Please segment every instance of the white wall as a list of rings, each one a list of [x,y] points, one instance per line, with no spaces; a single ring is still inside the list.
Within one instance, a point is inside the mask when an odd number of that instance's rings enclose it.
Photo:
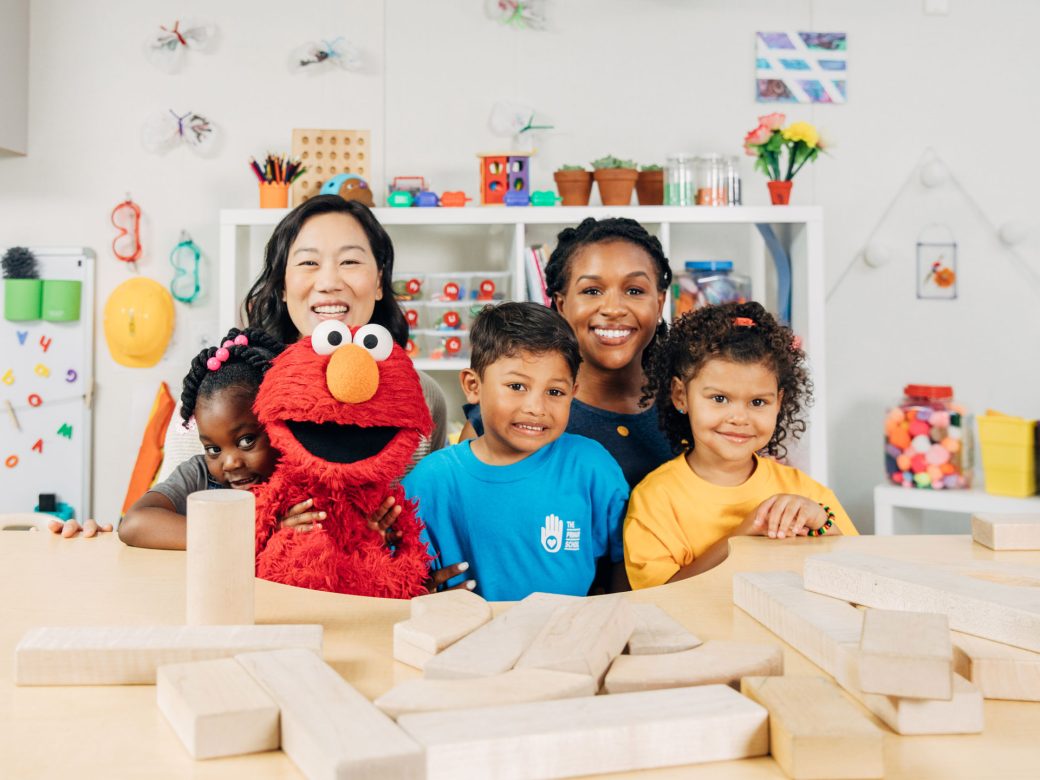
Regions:
[[[951,0],[949,16],[924,16],[921,3],[904,0],[762,0],[758,2],[578,0],[548,2],[551,30],[525,33],[487,21],[479,0],[389,0],[379,3],[312,0],[290,14],[284,5],[221,0],[209,3],[32,1],[29,157],[0,161],[0,244],[84,244],[99,252],[99,305],[130,271],[110,255],[109,211],[129,190],[146,212],[144,274],[169,282],[166,256],[184,227],[208,253],[205,286],[214,284],[218,209],[255,206],[255,187],[244,160],[269,149],[287,149],[292,126],[367,127],[372,130],[376,185],[393,175],[423,174],[437,191],[478,188],[476,153],[503,145],[486,127],[491,105],[500,98],[527,102],[558,129],[539,138],[532,185],[551,188],[551,171],[562,162],[587,162],[606,153],[657,163],[671,150],[736,152],[758,114],[772,110],[753,101],[754,31],[793,28],[849,33],[850,101],[846,106],[791,107],[788,117],[815,121],[837,143],[834,153],[797,177],[793,202],[824,205],[829,288],[855,257],[928,146],[935,148],[993,221],[1022,217],[1037,231],[1036,172],[1029,130],[1038,124],[1030,38],[1040,22],[1040,6],[1025,0]],[[828,302],[828,378],[833,486],[859,523],[870,528],[870,488],[881,479],[881,414],[906,382],[951,382],[967,405],[1038,417],[1036,345],[1040,324],[1035,316],[1040,250],[1036,234],[1020,250],[1027,268],[1017,268],[977,213],[952,191],[926,191],[916,182],[909,186],[875,235],[895,249],[893,262],[878,271],[855,267]],[[160,379],[175,388],[200,341],[216,338],[215,305],[208,299],[178,310],[177,342],[154,370],[127,370],[112,363],[98,329],[96,514],[110,519],[118,512],[152,396]],[[960,245],[961,298],[953,303],[918,302],[913,295],[913,250],[920,228],[932,220],[950,223]],[[224,143],[215,159],[203,160],[180,148],[158,158],[141,150],[137,131],[149,112],[170,107],[201,112],[219,123]],[[221,43],[214,54],[190,54],[183,73],[168,77],[144,61],[141,43],[159,23],[195,12],[220,26]],[[339,33],[362,44],[368,64],[365,72],[293,76],[284,67],[289,49],[306,40]],[[745,168],[745,203],[766,202],[764,181]]]

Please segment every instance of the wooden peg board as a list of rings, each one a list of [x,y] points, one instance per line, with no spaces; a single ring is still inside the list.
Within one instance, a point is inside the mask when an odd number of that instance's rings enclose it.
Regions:
[[[291,186],[292,205],[296,206],[318,194],[323,183],[339,173],[353,173],[368,181],[370,168],[370,130],[301,129],[297,128],[292,131],[292,156],[301,158],[306,171]]]

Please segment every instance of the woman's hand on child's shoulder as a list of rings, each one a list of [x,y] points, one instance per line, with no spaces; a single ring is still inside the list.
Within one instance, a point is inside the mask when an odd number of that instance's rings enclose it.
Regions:
[[[430,578],[426,584],[429,592],[432,593],[442,590],[448,590],[461,589],[474,590],[476,586],[476,580],[468,579],[456,585],[448,587],[442,587],[448,581],[462,574],[468,570],[469,566],[468,562],[460,562],[440,569],[432,570]]]
[[[777,494],[762,502],[745,522],[749,522],[760,531],[748,535],[765,535],[771,538],[781,539],[807,535],[810,530],[815,531],[827,522],[827,513],[821,505],[803,496],[792,494]]]
[[[83,538],[88,538],[93,537],[99,533],[110,532],[114,529],[111,523],[98,524],[94,519],[87,519],[82,526],[75,519],[71,519],[63,523],[57,520],[53,520],[48,523],[48,527],[51,532],[64,538],[72,538],[82,533]]]
[[[316,529],[321,529],[320,520],[326,519],[326,512],[313,510],[313,499],[308,499],[296,504],[288,509],[285,517],[279,519],[279,529],[291,528],[297,531],[306,532]]]

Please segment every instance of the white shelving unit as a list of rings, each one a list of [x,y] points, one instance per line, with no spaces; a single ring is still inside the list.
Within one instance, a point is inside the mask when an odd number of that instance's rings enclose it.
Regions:
[[[374,213],[391,235],[395,244],[395,270],[435,271],[462,270],[425,257],[426,249],[439,239],[428,234],[433,229],[447,235],[460,230],[485,230],[492,241],[505,243],[498,259],[484,261],[472,270],[495,263],[498,269],[511,271],[513,298],[522,299],[526,292],[525,249],[533,240],[549,244],[549,234],[587,218],[626,217],[637,220],[658,236],[676,274],[682,271],[682,264],[675,253],[698,232],[727,226],[743,237],[753,297],[765,302],[769,297],[771,277],[765,235],[775,239],[790,258],[792,291],[790,322],[809,354],[815,391],[815,403],[808,411],[808,430],[799,445],[793,449],[789,459],[819,481],[827,484],[826,398],[824,364],[824,284],[822,208],[818,207],[564,207],[375,208]],[[220,211],[220,265],[217,295],[221,328],[237,323],[240,304],[262,265],[263,247],[274,226],[288,213],[288,209],[233,209]],[[469,365],[465,360],[419,360],[415,367],[425,371],[457,371]],[[424,247],[401,252],[402,243],[416,240],[414,231],[423,231]]]
[[[977,488],[968,490],[934,490],[907,488],[882,483],[874,488],[875,527],[873,532],[877,535],[891,535],[901,533],[922,533],[922,511],[929,511],[966,514],[991,513],[996,514],[1013,513],[1040,514],[1040,497],[1034,496],[1022,498],[994,495]]]

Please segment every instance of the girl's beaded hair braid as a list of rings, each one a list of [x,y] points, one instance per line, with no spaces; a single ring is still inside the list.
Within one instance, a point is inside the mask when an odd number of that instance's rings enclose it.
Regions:
[[[709,306],[688,313],[674,322],[665,338],[658,340],[651,356],[648,371],[648,384],[644,389],[644,400],[653,399],[656,403],[661,427],[675,452],[688,452],[694,449],[688,417],[679,413],[672,403],[672,378],[677,376],[685,386],[713,357],[743,364],[762,363],[776,375],[780,396],[776,428],[763,451],[770,456],[783,457],[788,453],[784,442],[789,435],[796,439],[807,429],[801,413],[812,402],[812,384],[805,366],[805,354],[791,329],[782,325],[757,302]]]

